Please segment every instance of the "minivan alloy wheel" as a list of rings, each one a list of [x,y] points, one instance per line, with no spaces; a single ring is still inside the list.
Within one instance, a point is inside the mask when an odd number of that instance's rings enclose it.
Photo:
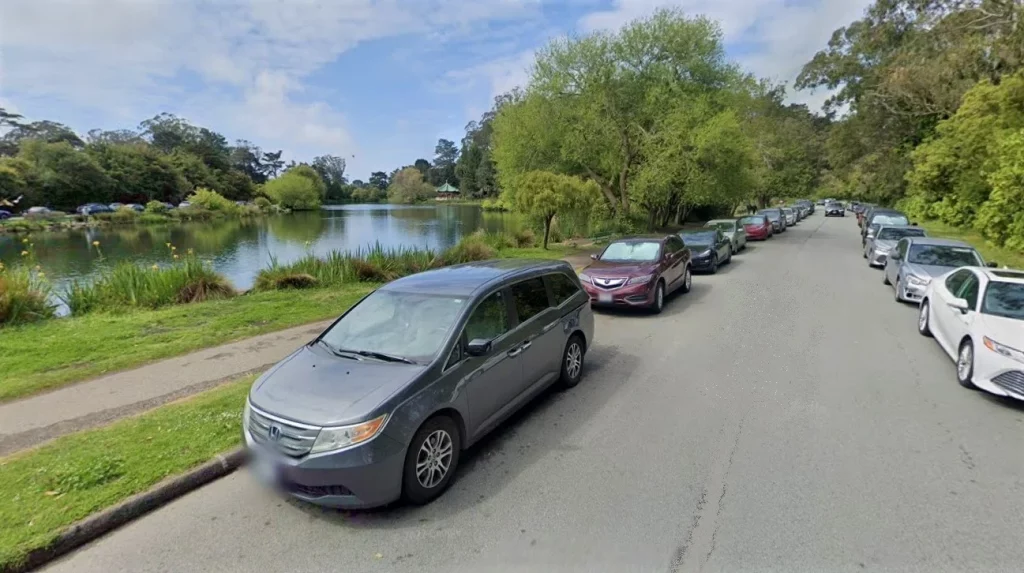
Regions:
[[[577,340],[573,340],[568,347],[566,354],[566,371],[569,377],[574,379],[578,377],[582,366],[582,348]]]
[[[444,429],[439,429],[432,432],[422,444],[417,454],[416,463],[416,477],[421,486],[428,489],[432,489],[442,482],[450,469],[453,453],[453,444],[451,436]]]

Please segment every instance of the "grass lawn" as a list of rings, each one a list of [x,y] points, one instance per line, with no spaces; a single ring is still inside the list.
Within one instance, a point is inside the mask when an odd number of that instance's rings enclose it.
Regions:
[[[375,286],[371,284],[352,284],[341,288],[263,292],[224,300],[115,314],[87,314],[80,317],[62,318],[0,330],[0,401],[10,400],[114,371],[212,346],[339,315]]]
[[[949,226],[937,221],[923,221],[918,224],[927,231],[930,236],[961,240],[972,244],[982,255],[986,261],[995,261],[1001,266],[1006,266],[1017,269],[1024,269],[1024,253],[992,246],[987,243],[980,233],[970,229],[965,229]]]
[[[247,377],[201,394],[101,428],[61,437],[39,448],[18,453],[0,460],[0,571],[24,559],[29,551],[47,546],[65,528],[75,522],[149,488],[163,479],[186,471],[239,444],[242,406],[253,377]]]

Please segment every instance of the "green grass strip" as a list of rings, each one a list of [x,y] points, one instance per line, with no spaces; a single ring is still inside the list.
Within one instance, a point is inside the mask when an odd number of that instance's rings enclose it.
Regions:
[[[113,314],[97,313],[51,320],[1,330],[0,340],[0,401],[7,401],[111,372],[137,366],[148,362],[303,324],[338,316],[373,288],[374,284],[352,284],[337,288],[264,292],[222,300]]]
[[[40,447],[0,459],[0,570],[21,562],[30,551],[45,547],[71,524],[147,489],[165,478],[182,473],[241,443],[241,413],[245,397],[254,377],[250,376],[195,396],[101,428],[64,436]]]

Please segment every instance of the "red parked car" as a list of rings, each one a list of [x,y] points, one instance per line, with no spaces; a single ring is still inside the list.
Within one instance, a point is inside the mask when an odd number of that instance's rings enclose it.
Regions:
[[[740,219],[740,223],[743,227],[745,233],[748,240],[766,240],[774,235],[773,230],[770,220],[764,215],[750,215]]]
[[[690,252],[678,234],[665,236],[625,238],[612,242],[598,255],[592,255],[593,262],[578,275],[594,306],[645,307],[659,314],[664,306],[665,297],[674,291],[689,292],[692,282]]]

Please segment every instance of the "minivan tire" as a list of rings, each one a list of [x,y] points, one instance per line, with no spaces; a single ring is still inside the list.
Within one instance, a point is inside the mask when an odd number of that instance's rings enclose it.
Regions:
[[[447,415],[438,415],[429,419],[419,428],[411,441],[407,451],[403,472],[403,498],[409,503],[416,505],[424,505],[439,497],[450,485],[458,466],[461,449],[461,441],[458,425]],[[443,452],[450,450],[447,467],[442,477],[435,484],[423,484],[417,474],[416,466],[421,460],[421,450],[426,457],[430,455],[428,451],[433,448],[427,444],[428,439],[433,439]],[[443,463],[443,457],[437,461]]]
[[[585,344],[582,337],[578,334],[574,334],[569,339],[563,352],[559,383],[560,388],[565,389],[572,388],[579,384],[582,376],[586,351]]]
[[[688,264],[684,269],[684,273],[682,283],[679,288],[681,293],[685,294],[690,292],[692,287],[692,272],[691,268]]]

